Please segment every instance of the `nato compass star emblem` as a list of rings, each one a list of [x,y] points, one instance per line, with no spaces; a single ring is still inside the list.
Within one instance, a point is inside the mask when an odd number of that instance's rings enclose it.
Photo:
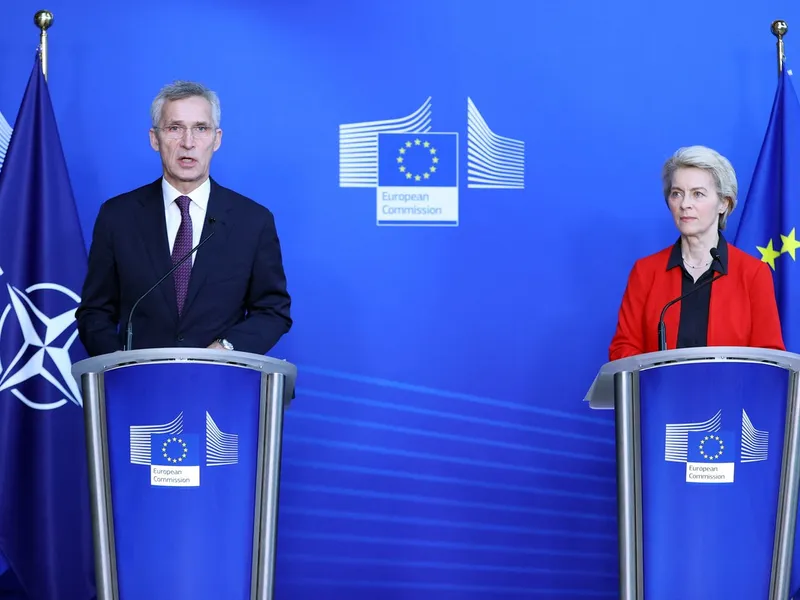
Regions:
[[[0,315],[0,393],[7,391],[31,408],[39,410],[52,410],[71,402],[82,408],[82,400],[77,383],[71,372],[72,363],[69,352],[78,335],[74,314],[81,297],[66,287],[52,283],[39,283],[22,290],[7,284],[9,301]],[[34,297],[38,303],[49,299],[49,305],[70,307],[59,314],[48,316],[34,303]],[[47,384],[55,388],[46,402],[40,397]],[[4,351],[9,359],[8,364],[3,363]]]

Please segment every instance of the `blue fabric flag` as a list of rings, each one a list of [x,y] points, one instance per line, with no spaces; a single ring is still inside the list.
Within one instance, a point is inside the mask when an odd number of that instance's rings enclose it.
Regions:
[[[27,600],[88,600],[94,597],[90,515],[81,393],[70,371],[72,363],[87,356],[79,342],[74,316],[86,268],[86,252],[50,97],[38,53],[20,108],[0,176],[0,548]]]
[[[2,165],[4,161],[12,130],[2,113],[0,113],[0,170],[2,169]],[[8,570],[8,565],[6,560],[0,551],[0,576]],[[2,584],[0,584],[0,591],[2,591]]]
[[[800,146],[800,105],[792,81],[791,72],[785,68],[780,77],[767,130],[748,191],[734,244],[769,264],[772,269],[785,346],[789,352],[800,352],[800,314],[792,307],[792,300],[800,297],[800,255]]]
[[[745,202],[742,215],[734,244],[769,264],[772,269],[785,346],[789,352],[800,352],[800,315],[792,305],[792,299],[800,298],[800,257],[800,156],[800,103],[794,87],[791,72],[785,67],[780,77],[768,126]],[[796,535],[790,588],[795,599],[800,598],[800,535]]]

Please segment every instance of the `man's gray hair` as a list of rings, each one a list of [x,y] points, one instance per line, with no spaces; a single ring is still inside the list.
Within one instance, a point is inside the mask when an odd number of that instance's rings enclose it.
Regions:
[[[672,186],[672,181],[675,171],[681,168],[699,168],[710,172],[716,185],[716,191],[719,197],[729,199],[727,211],[719,217],[719,229],[724,229],[728,217],[733,211],[737,203],[738,186],[735,171],[729,160],[711,148],[698,145],[680,148],[667,160],[662,170],[662,178],[664,197],[668,200]]]
[[[212,118],[214,129],[219,128],[221,119],[221,110],[219,98],[216,93],[199,83],[188,81],[176,81],[163,87],[153,101],[151,107],[151,116],[152,126],[155,128],[159,126],[163,107],[165,102],[198,96],[206,99],[211,105]]]

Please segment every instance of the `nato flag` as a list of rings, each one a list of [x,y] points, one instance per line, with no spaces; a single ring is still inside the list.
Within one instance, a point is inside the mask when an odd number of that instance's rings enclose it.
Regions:
[[[0,551],[6,560],[17,585],[27,600],[88,600],[94,597],[90,517],[81,392],[71,374],[72,362],[87,357],[79,342],[74,315],[86,268],[86,252],[49,93],[38,51],[0,174]]]

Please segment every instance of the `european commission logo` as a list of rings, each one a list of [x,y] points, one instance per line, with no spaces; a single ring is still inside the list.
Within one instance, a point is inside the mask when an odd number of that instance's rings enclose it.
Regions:
[[[429,133],[412,135],[401,133],[378,133],[378,224],[408,225],[421,221],[431,224],[458,225],[458,186],[457,177],[458,137],[456,133]]]
[[[342,188],[375,188],[378,225],[402,225],[455,226],[459,225],[459,134],[455,132],[432,132],[432,102],[430,96],[414,113],[402,118],[340,125],[339,144],[339,181]],[[467,188],[503,190],[524,189],[524,142],[498,135],[491,130],[472,100],[467,98]]]
[[[169,423],[158,425],[136,425],[130,427],[130,463],[137,465],[146,465],[150,467],[150,481],[152,486],[181,487],[196,487],[200,485],[201,447],[202,443],[199,435],[195,433],[184,433],[183,428],[183,412]],[[210,414],[206,411],[205,460],[205,467],[233,465],[238,464],[238,435],[222,432],[214,421]]]
[[[722,411],[720,410],[708,421],[698,423],[666,424],[665,461],[686,463],[686,482],[695,483],[734,483],[735,462],[745,463],[760,462],[768,460],[769,434],[754,427],[746,411],[742,410],[741,425],[740,430],[722,430]]]
[[[4,162],[7,150],[9,145],[12,132],[12,128],[0,112],[0,170]]]

